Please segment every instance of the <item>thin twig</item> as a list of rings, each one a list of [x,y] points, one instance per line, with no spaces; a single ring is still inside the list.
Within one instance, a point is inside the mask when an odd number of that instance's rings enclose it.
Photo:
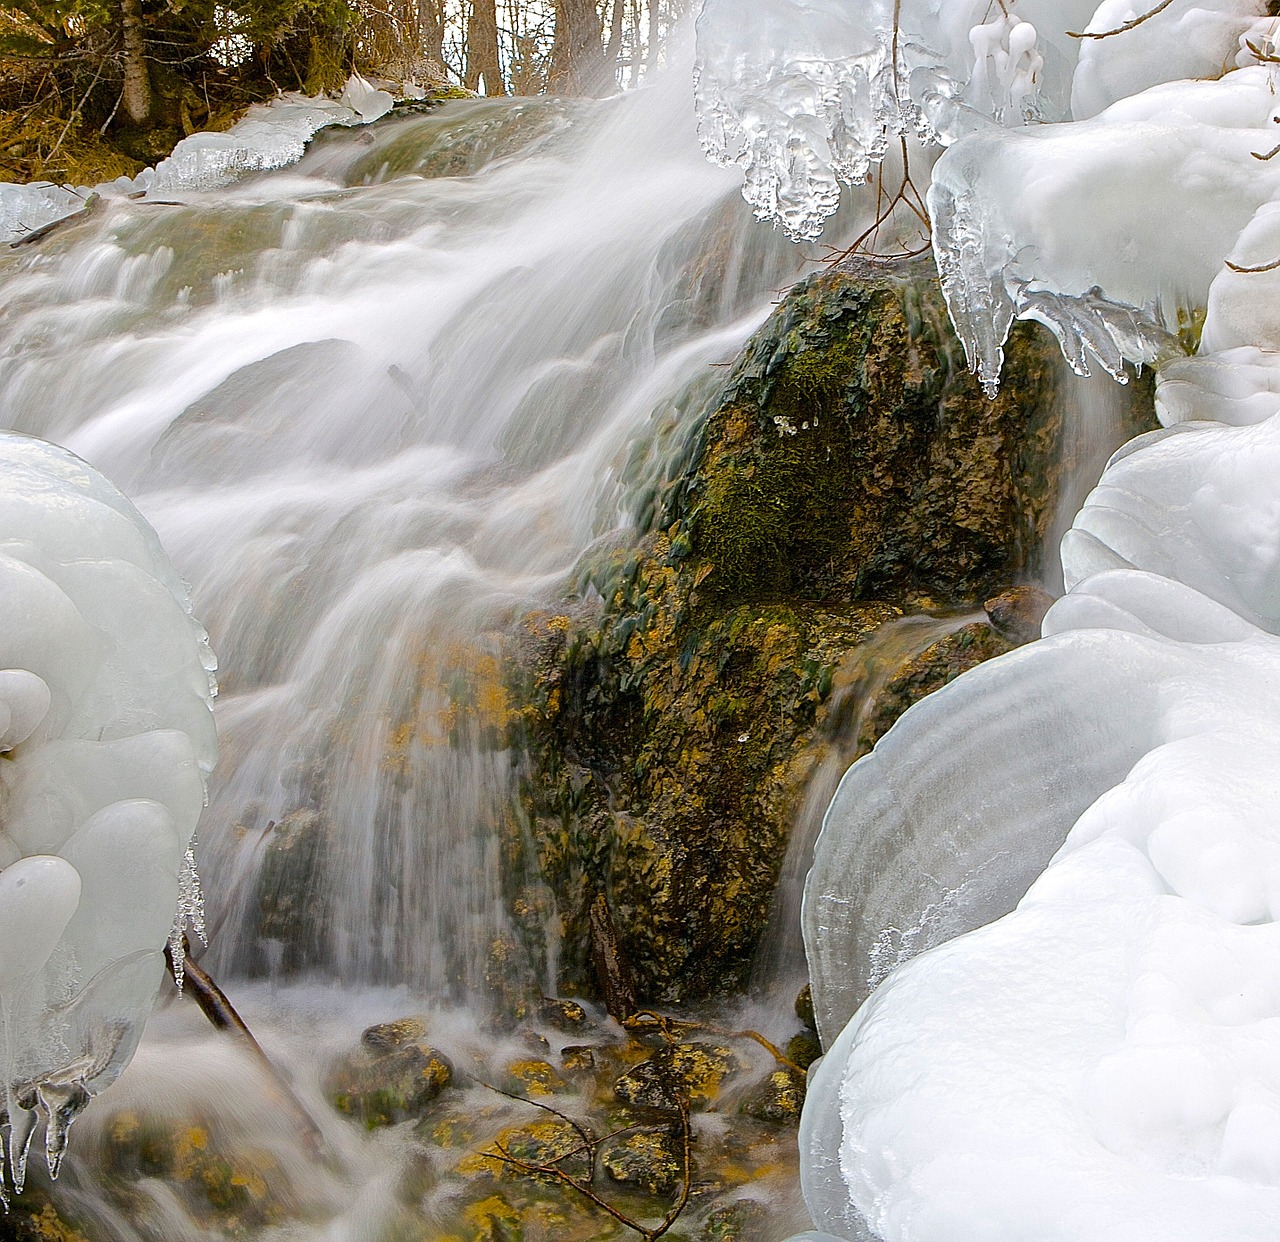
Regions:
[[[1258,274],[1280,269],[1280,258],[1270,263],[1259,266],[1240,266],[1226,259],[1225,264],[1231,271],[1242,274]]]
[[[1174,0],[1162,0],[1155,7],[1136,18],[1129,21],[1116,28],[1102,32],[1066,32],[1069,37],[1079,39],[1103,39],[1126,33],[1136,28],[1161,13],[1172,4]]]
[[[594,1151],[595,1141],[583,1125],[564,1113],[547,1104],[519,1094],[508,1091],[477,1078],[475,1082],[491,1091],[514,1101],[531,1105],[554,1115],[571,1126],[582,1140],[584,1148],[589,1151]]]
[[[692,1189],[692,1134],[689,1104],[682,1096],[677,1096],[677,1106],[680,1118],[682,1154],[681,1193],[659,1225],[650,1229],[617,1209],[594,1190],[590,1183],[595,1175],[598,1146],[610,1139],[643,1127],[639,1125],[623,1127],[599,1140],[589,1138],[583,1127],[565,1114],[546,1104],[496,1087],[477,1079],[480,1084],[500,1095],[550,1112],[572,1126],[583,1140],[582,1146],[564,1152],[551,1161],[543,1162],[526,1161],[514,1155],[501,1141],[494,1140],[493,1150],[481,1153],[483,1158],[506,1164],[533,1177],[549,1177],[570,1188],[625,1227],[637,1233],[647,1242],[652,1242],[668,1233],[688,1205]],[[586,1180],[579,1180],[559,1166],[563,1162],[577,1155],[586,1155],[589,1165]],[[663,1022],[661,1015],[651,1014],[656,1019]]]

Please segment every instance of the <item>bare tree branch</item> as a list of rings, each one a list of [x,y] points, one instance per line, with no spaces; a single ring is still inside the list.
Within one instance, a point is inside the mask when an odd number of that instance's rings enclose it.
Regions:
[[[1066,32],[1069,37],[1079,39],[1104,39],[1126,33],[1136,28],[1161,13],[1172,4],[1174,0],[1162,0],[1155,7],[1118,27],[1104,32]]]

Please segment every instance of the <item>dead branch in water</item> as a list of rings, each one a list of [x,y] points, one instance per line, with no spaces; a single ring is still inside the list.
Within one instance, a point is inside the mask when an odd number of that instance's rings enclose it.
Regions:
[[[184,934],[183,941],[184,954],[183,982],[179,990],[193,999],[215,1029],[227,1032],[241,1044],[260,1065],[274,1084],[285,1106],[295,1118],[308,1149],[318,1158],[328,1151],[320,1129],[312,1118],[280,1070],[270,1059],[226,995],[207,972],[191,958],[189,939]],[[171,947],[166,946],[165,957],[170,976],[178,983]]]

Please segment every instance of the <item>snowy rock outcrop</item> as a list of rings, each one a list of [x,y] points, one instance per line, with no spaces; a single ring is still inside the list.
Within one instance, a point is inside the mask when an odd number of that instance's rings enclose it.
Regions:
[[[149,526],[126,499],[92,469],[66,451],[18,433],[0,432],[0,867],[0,1040],[8,1172],[16,1190],[23,1186],[28,1149],[40,1119],[50,1171],[56,1176],[71,1123],[90,1098],[115,1080],[132,1055],[163,978],[165,942],[172,941],[180,964],[182,930],[199,924],[200,908],[191,844],[216,750],[211,701],[214,661],[203,630],[191,615],[187,594]]]

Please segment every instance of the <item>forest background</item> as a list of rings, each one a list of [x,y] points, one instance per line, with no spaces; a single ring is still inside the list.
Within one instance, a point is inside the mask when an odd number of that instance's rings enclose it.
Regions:
[[[246,105],[292,89],[312,94],[339,88],[352,71],[412,82],[438,93],[598,95],[637,85],[661,63],[668,35],[694,0],[69,0],[5,0],[0,5],[0,180],[90,184],[134,173],[163,157],[186,133],[229,126]]]

